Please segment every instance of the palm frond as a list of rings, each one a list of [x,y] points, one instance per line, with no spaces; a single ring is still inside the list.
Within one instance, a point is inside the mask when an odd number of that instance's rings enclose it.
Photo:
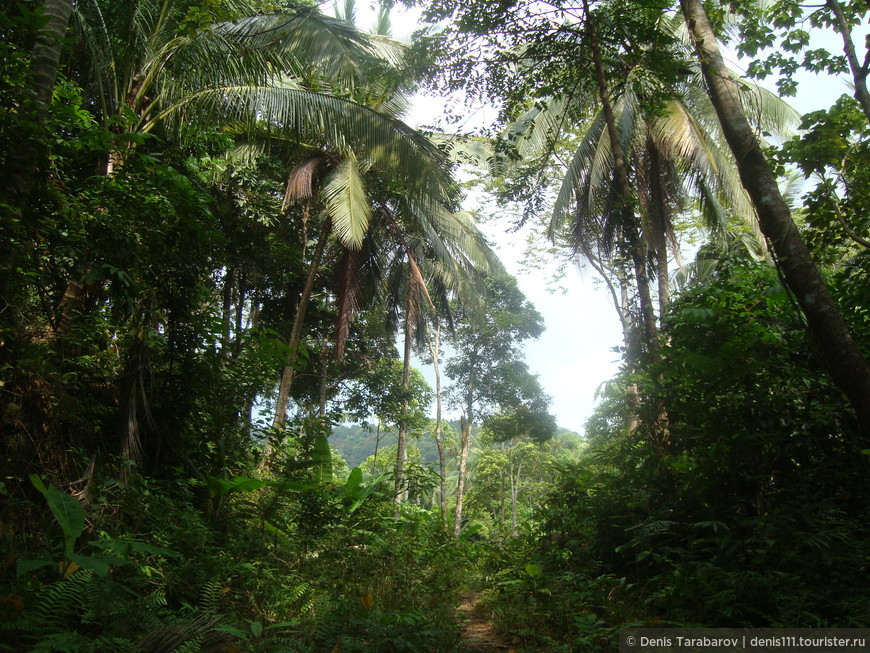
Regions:
[[[609,138],[605,148],[602,141],[607,138],[603,113],[599,113],[589,127],[575,150],[572,158],[564,174],[563,180],[556,198],[548,230],[548,236],[554,243],[569,221],[586,223],[593,222],[594,208],[590,205],[591,199],[589,190],[596,185],[593,181],[593,170],[597,169],[596,181],[600,182],[602,173],[610,156]],[[582,196],[587,201],[581,201]]]
[[[353,155],[348,155],[332,173],[324,187],[323,193],[327,212],[332,221],[333,230],[344,245],[351,249],[359,249],[367,231],[371,214],[371,206],[365,191],[362,177],[356,159]]]
[[[350,330],[350,326],[360,307],[359,278],[359,269],[361,262],[360,250],[345,247],[337,271],[336,310],[336,359],[341,360],[344,355],[345,346]]]
[[[275,131],[306,140],[329,144],[341,151],[362,151],[379,168],[390,171],[411,195],[422,201],[452,205],[459,190],[450,174],[446,157],[430,140],[401,121],[346,99],[306,90],[290,79],[283,79],[280,85],[260,86],[243,85],[204,89],[186,96],[154,117],[152,124],[161,120],[172,120],[178,129],[187,126],[186,119],[193,115],[206,116],[226,124],[238,124],[248,132],[257,133],[263,124],[272,124]]]
[[[288,179],[282,204],[282,211],[287,209],[294,202],[303,199],[307,199],[313,197],[313,182],[314,176],[321,164],[326,160],[321,154],[308,159],[291,171]]]

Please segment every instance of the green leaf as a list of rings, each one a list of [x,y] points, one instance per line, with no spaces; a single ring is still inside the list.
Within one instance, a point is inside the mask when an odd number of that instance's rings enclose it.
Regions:
[[[251,632],[255,638],[259,638],[263,632],[263,626],[261,622],[255,621],[250,623]]]
[[[257,490],[271,484],[268,481],[246,477],[238,477],[231,479],[223,479],[214,477],[210,477],[207,481],[209,489],[213,496],[221,496],[229,494],[233,492],[249,492]]]
[[[119,566],[125,564],[129,564],[129,561],[115,558],[108,558],[96,557],[72,553],[67,556],[69,560],[78,564],[81,568],[91,570],[97,575],[103,577],[107,576],[112,565]]]
[[[345,497],[353,499],[358,499],[360,494],[363,477],[362,471],[359,467],[355,467],[351,471],[344,488],[344,493]]]
[[[369,479],[365,486],[362,486],[355,498],[355,500],[348,509],[349,513],[355,512],[375,490],[380,482],[389,476],[387,473],[382,473]]]
[[[359,249],[366,235],[371,215],[371,206],[365,191],[362,178],[354,156],[348,156],[334,172],[325,186],[323,192],[329,214],[336,234],[345,246],[351,249]]]
[[[530,577],[534,578],[538,577],[542,575],[542,570],[540,566],[534,563],[526,564],[524,568],[526,572]]]
[[[224,624],[220,624],[213,627],[213,630],[224,632],[234,636],[236,638],[243,641],[248,641],[249,637],[247,633],[235,627],[228,625]]]
[[[38,560],[25,560],[19,559],[17,562],[16,573],[19,577],[31,571],[53,565],[55,561],[42,559]]]
[[[54,486],[45,487],[41,479],[37,475],[31,474],[30,479],[35,488],[46,498],[49,508],[63,530],[64,536],[64,550],[67,557],[73,551],[76,540],[84,530],[85,524],[85,518],[84,511],[79,501],[73,497],[61,491]]]
[[[111,551],[121,556],[128,556],[129,554],[139,552],[154,555],[158,555],[170,557],[179,557],[179,553],[168,549],[139,542],[130,540],[108,538],[98,540],[90,541],[89,544],[99,549],[106,551]]]
[[[322,483],[328,483],[332,481],[332,458],[327,436],[323,434],[320,434],[315,437],[312,452],[312,464],[316,471],[316,475]]]

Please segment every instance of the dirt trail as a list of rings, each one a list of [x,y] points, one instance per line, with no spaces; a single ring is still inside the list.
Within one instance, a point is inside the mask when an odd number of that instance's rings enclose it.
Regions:
[[[461,596],[461,603],[458,608],[459,618],[464,621],[463,636],[467,649],[471,653],[518,653],[518,649],[505,643],[502,638],[497,635],[478,600],[478,595],[473,593],[466,593]]]

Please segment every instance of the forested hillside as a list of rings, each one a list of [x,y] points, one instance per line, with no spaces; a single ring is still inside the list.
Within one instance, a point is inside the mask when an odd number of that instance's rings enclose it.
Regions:
[[[870,626],[870,176],[868,4],[849,1],[700,2],[415,0],[321,4],[304,0],[9,0],[0,14],[0,651],[91,652],[616,651],[622,627],[856,628]],[[594,374],[584,365],[552,382],[525,350],[548,326],[499,253],[528,237],[525,268],[597,280],[621,325],[620,371],[600,384],[595,411],[581,435],[564,429],[545,389]],[[815,93],[818,109],[802,116],[787,103],[809,74],[850,83],[843,94]],[[417,129],[411,114],[420,97],[445,109],[438,128]],[[553,357],[576,348],[602,316],[590,309]],[[394,37],[393,21],[413,16],[418,29],[407,43]],[[493,115],[492,124],[467,129],[471,115]],[[746,72],[728,67],[739,56]]]

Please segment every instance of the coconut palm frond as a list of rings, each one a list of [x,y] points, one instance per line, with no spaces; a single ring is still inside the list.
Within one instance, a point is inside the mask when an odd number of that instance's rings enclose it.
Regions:
[[[435,133],[429,137],[432,142],[441,149],[450,160],[460,164],[468,164],[480,170],[489,170],[494,164],[495,151],[491,140],[487,138],[458,133]]]
[[[787,102],[771,91],[735,75],[735,79],[741,92],[741,100],[748,117],[755,127],[764,134],[768,134],[781,140],[786,140],[794,135],[800,123],[801,117],[800,113]]]
[[[341,150],[363,149],[376,166],[390,171],[407,190],[420,201],[432,201],[453,204],[459,189],[450,174],[446,157],[430,140],[401,121],[346,99],[306,90],[290,79],[284,79],[280,86],[240,85],[205,89],[187,96],[165,109],[151,120],[152,124],[162,120],[174,122],[179,128],[185,125],[185,118],[192,114],[207,115],[219,122],[244,125],[247,131],[255,132],[264,124],[274,125],[273,129],[304,140],[328,143]]]
[[[345,158],[331,174],[323,189],[323,193],[327,212],[332,221],[333,230],[341,242],[350,249],[359,249],[367,231],[371,214],[371,206],[365,191],[363,180],[356,159],[352,155]]]
[[[607,138],[603,114],[599,114],[587,130],[577,147],[564,175],[554,206],[548,230],[548,237],[555,242],[569,220],[578,220],[584,222],[593,219],[594,212],[590,190],[600,184],[602,175],[610,156],[609,139],[606,147],[602,147],[602,141]],[[594,169],[598,171],[593,182]]]
[[[413,255],[409,253],[408,257],[409,271],[409,278],[411,281],[416,293],[425,298],[428,304],[434,308],[431,296],[428,290],[426,282]]]
[[[366,64],[378,62],[370,42],[352,23],[324,15],[313,7],[300,9],[290,14],[281,14],[249,16],[238,21],[215,26],[214,31],[229,38],[243,48],[245,53],[259,51],[290,53],[307,67],[327,78],[337,79],[350,84],[364,80]]]
[[[371,31],[373,35],[388,37],[392,36],[391,10],[389,6],[385,5],[381,5],[379,8],[375,23],[373,26]]]

